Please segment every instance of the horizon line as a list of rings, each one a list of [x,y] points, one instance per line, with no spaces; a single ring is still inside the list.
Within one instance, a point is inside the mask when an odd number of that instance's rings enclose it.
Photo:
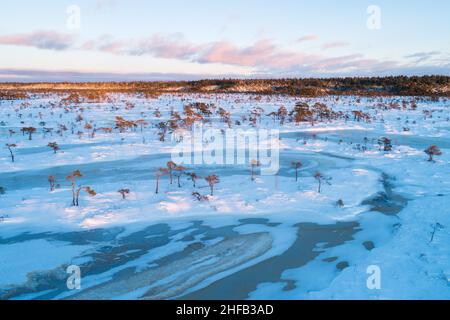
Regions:
[[[68,82],[72,83],[89,82],[171,82],[190,81],[213,80],[258,80],[303,79],[321,79],[354,78],[376,78],[399,77],[450,76],[450,68],[444,71],[431,68],[420,68],[408,70],[408,71],[392,69],[388,71],[379,72],[375,74],[366,72],[310,74],[286,73],[277,73],[241,74],[229,73],[225,74],[181,73],[171,73],[157,72],[137,73],[133,72],[127,73],[105,72],[99,72],[59,70],[19,69],[0,69],[0,83],[53,83]]]

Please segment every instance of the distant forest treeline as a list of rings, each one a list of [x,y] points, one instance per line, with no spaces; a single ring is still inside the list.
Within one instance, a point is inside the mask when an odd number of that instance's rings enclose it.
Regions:
[[[330,78],[318,79],[314,78],[296,79],[234,79],[187,81],[163,81],[141,82],[89,82],[77,83],[73,82],[47,83],[0,83],[0,99],[5,99],[23,96],[27,92],[95,91],[110,92],[132,92],[148,94],[175,93],[242,93],[265,94],[284,94],[296,96],[349,95],[359,95],[380,96],[387,95],[422,96],[450,96],[450,76],[415,76],[411,77],[401,76],[394,77],[364,77]]]

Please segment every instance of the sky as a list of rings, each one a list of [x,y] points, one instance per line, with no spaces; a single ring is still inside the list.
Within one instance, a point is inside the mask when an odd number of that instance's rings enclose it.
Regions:
[[[67,81],[174,80],[235,77],[254,78],[413,75],[435,74],[450,75],[450,0],[316,0],[312,1],[294,0],[167,0],[163,1],[143,0],[39,0],[11,0],[0,3],[0,81]]]

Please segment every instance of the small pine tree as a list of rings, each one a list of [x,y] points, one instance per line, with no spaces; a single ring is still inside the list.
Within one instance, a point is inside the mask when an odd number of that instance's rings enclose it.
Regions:
[[[32,134],[36,132],[36,128],[32,127],[23,127],[21,130],[24,134],[27,133],[29,137],[30,142],[32,139]]]
[[[70,175],[66,177],[66,179],[71,181],[72,200],[72,204],[73,206],[77,206],[76,196],[75,189],[75,178],[81,178],[82,176],[81,172],[78,170],[74,171],[70,174]]]
[[[205,179],[207,182],[210,188],[210,193],[212,197],[213,195],[214,189],[214,185],[220,182],[219,177],[216,175],[209,175],[211,176],[207,176]]]
[[[47,146],[51,148],[54,152],[55,155],[59,149],[60,151],[60,149],[59,145],[55,142],[49,142]]]
[[[8,149],[10,153],[12,163],[16,162],[15,161],[15,157],[12,149],[17,147],[17,145],[15,144],[6,144],[6,146]]]
[[[294,167],[295,171],[295,179],[297,183],[298,180],[298,170],[303,166],[301,162],[299,161],[295,161],[297,162],[292,162],[292,166]]]
[[[437,145],[433,145],[424,150],[424,151],[429,157],[428,161],[432,162],[433,160],[434,162],[433,156],[438,156],[442,155],[442,153],[440,149]]]
[[[174,175],[177,179],[178,187],[181,188],[181,184],[180,179],[183,173],[186,169],[184,166],[177,166],[173,169],[174,173]]]
[[[159,181],[160,177],[165,175],[169,173],[169,170],[166,168],[159,168],[156,173],[156,189],[155,193],[158,194],[159,192]]]
[[[55,177],[52,175],[51,174],[48,178],[48,179],[50,186],[50,190],[52,193],[55,189]]]
[[[173,170],[177,167],[176,163],[172,162],[174,161],[169,161],[168,163],[167,161],[167,166],[170,182],[170,184],[173,184]]]
[[[97,195],[97,194],[91,187],[87,186],[81,186],[77,189],[75,201],[75,206],[79,207],[79,198],[81,191],[84,191],[89,195],[93,197]]]
[[[125,200],[127,195],[130,193],[130,189],[122,189],[118,190],[118,194],[119,192],[122,196],[122,199]]]
[[[318,182],[318,193],[322,193],[321,192],[322,183],[327,183],[325,184],[331,185],[330,181],[332,178],[324,176],[320,172],[316,172],[314,176],[314,177]]]
[[[193,182],[193,187],[196,188],[196,181],[200,178],[193,172],[191,173],[186,173],[191,181]]]
[[[387,138],[388,137],[384,137],[380,139],[379,140],[379,145],[383,146],[383,150],[386,152],[388,152],[392,151],[392,143],[391,139]]]

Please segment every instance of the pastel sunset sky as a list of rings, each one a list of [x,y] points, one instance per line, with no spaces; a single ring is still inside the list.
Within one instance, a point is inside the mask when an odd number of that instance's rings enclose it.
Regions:
[[[121,80],[191,79],[220,77],[301,77],[413,75],[434,74],[450,75],[450,0],[338,0],[316,0],[312,1],[292,0],[269,1],[265,0],[170,0],[162,1],[140,0],[39,0],[17,0],[1,2],[0,37],[0,81]]]

